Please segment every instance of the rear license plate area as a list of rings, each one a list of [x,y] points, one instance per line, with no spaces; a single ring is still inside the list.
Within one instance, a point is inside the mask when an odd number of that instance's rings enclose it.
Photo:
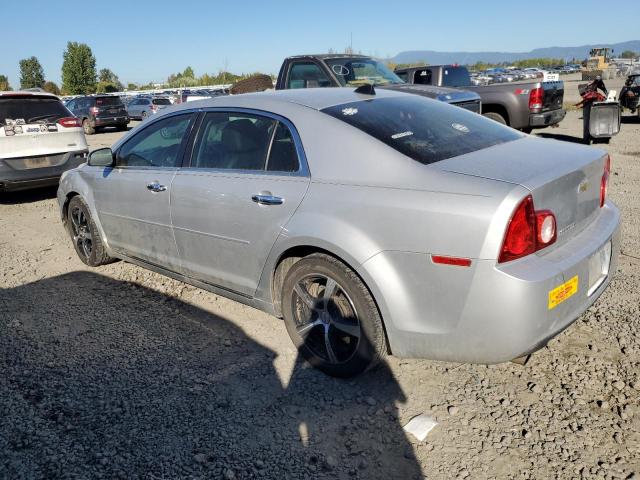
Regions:
[[[589,297],[599,288],[608,276],[611,260],[612,245],[610,239],[606,244],[597,251],[589,260],[589,288],[587,293]]]

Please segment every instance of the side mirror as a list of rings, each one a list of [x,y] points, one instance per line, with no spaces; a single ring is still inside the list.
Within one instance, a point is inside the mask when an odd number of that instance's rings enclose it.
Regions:
[[[95,150],[90,153],[88,159],[88,165],[91,166],[105,167],[109,167],[113,166],[115,162],[113,153],[111,149],[107,147]]]

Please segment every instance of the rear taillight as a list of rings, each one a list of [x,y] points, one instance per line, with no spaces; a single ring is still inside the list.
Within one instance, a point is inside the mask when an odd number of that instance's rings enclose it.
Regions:
[[[62,126],[66,128],[76,127],[80,127],[82,125],[81,124],[78,118],[72,117],[66,117],[58,120],[57,123]]]
[[[514,212],[508,224],[498,262],[502,263],[524,257],[555,243],[557,237],[555,216],[550,210],[535,211],[532,195],[529,195],[520,203]]]
[[[529,110],[533,113],[539,113],[543,106],[544,89],[540,87],[530,90],[529,99]]]
[[[604,170],[601,181],[600,192],[600,207],[602,208],[606,201],[611,165],[611,160],[608,154],[605,161]]]
[[[97,115],[99,110],[98,107],[90,107],[89,111],[94,115]]]

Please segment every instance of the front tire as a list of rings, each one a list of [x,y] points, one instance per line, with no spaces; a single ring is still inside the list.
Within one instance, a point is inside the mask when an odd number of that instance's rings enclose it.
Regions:
[[[485,116],[485,117],[495,121],[504,125],[508,125],[504,117],[498,113],[492,112],[488,112],[481,115]]]
[[[80,196],[74,196],[69,203],[67,212],[67,228],[78,256],[82,262],[89,266],[95,267],[115,261],[107,253],[95,223],[92,218],[88,207],[84,201]]]
[[[376,305],[368,289],[355,272],[338,260],[326,254],[313,254],[298,261],[290,269],[283,283],[282,292],[282,308],[285,324],[290,337],[302,356],[313,366],[331,376],[345,378],[354,376],[374,366],[386,353],[386,340],[381,317]]]

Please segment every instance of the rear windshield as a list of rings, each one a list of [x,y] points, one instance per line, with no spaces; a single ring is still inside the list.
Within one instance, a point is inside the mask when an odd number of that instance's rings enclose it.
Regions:
[[[412,95],[400,98],[382,98],[355,102],[329,107],[322,111],[351,125],[378,139],[399,152],[423,164],[429,164],[521,138],[523,134],[459,107],[418,96]]]
[[[117,106],[122,105],[122,102],[119,96],[110,96],[108,97],[100,97],[96,98],[96,106]]]
[[[465,87],[471,85],[470,78],[468,70],[464,67],[447,66],[443,67],[442,76],[442,85],[452,87]]]
[[[170,99],[162,98],[158,98],[160,99],[153,99],[152,102],[155,105],[169,105],[172,103],[168,100]]]
[[[72,116],[58,98],[48,97],[27,96],[23,97],[4,97],[0,96],[0,124],[6,124],[7,119],[16,120],[20,119],[28,123],[41,121],[44,122],[50,121],[52,122],[60,118]]]

